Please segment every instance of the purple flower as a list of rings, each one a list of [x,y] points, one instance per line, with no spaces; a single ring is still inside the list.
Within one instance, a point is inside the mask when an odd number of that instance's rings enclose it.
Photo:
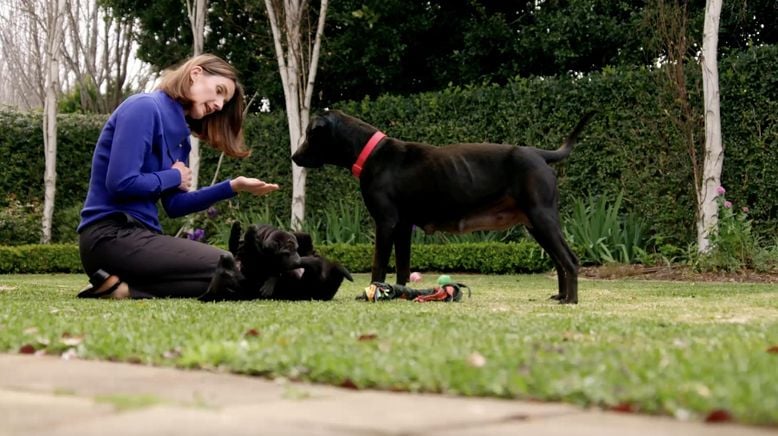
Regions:
[[[204,239],[205,235],[205,231],[201,228],[197,228],[192,232],[186,232],[185,234],[187,238],[188,239],[196,241],[201,241]]]
[[[727,208],[732,208],[732,203],[729,201],[725,201],[724,203],[724,207]]]
[[[742,210],[744,213],[748,213],[750,211],[748,207],[743,207]]]
[[[212,206],[213,207],[209,207],[206,211],[207,216],[211,219],[213,219],[219,215],[219,213],[218,209]]]
[[[718,195],[724,195],[726,192],[725,188],[723,186],[719,186],[716,191]]]

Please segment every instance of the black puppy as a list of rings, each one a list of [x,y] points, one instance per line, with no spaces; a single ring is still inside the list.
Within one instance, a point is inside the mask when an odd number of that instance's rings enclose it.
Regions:
[[[230,231],[229,250],[234,255],[222,255],[207,292],[200,299],[204,301],[265,299],[294,300],[332,300],[344,278],[353,281],[349,272],[344,267],[321,256],[315,251],[310,235],[300,232],[286,232],[268,225],[250,226],[242,242],[240,238],[240,223],[236,222]]]
[[[404,285],[409,280],[412,230],[414,225],[430,233],[437,231],[463,233],[479,230],[504,230],[523,223],[556,265],[559,292],[552,297],[563,303],[578,303],[577,278],[578,260],[563,238],[558,211],[558,193],[555,173],[548,163],[561,161],[571,153],[577,137],[593,114],[585,114],[559,149],[553,151],[506,144],[454,144],[442,147],[390,138],[371,125],[338,111],[329,111],[312,119],[306,131],[305,140],[291,158],[298,166],[313,168],[328,164],[349,168],[359,180],[363,200],[376,225],[375,251],[372,268],[372,281],[384,282],[392,248],[396,248],[397,284]]]
[[[319,255],[315,256],[303,256],[301,261],[304,271],[301,277],[289,273],[285,274],[277,281],[271,298],[279,300],[315,300],[328,301],[333,299],[344,279],[353,280],[352,276],[346,268]]]
[[[291,274],[300,277],[302,273],[301,257],[298,251],[298,245],[297,238],[292,233],[284,231],[268,224],[250,225],[246,232],[243,241],[239,241],[235,247],[235,234],[240,234],[240,222],[234,222],[230,240],[230,250],[240,262],[240,270],[245,277],[247,290],[257,289],[260,298],[272,298],[276,283],[282,275]]]
[[[298,242],[298,252],[301,256],[301,264],[304,271],[301,278],[290,272],[283,274],[276,284],[272,295],[274,299],[287,300],[320,300],[327,301],[332,299],[337,292],[344,279],[354,282],[348,270],[337,262],[333,262],[320,255],[314,250],[311,236],[305,233],[293,232]]]
[[[216,270],[206,293],[199,299],[203,301],[228,300],[246,300],[272,297],[278,280],[285,275],[301,277],[303,272],[297,240],[293,234],[267,224],[250,225],[241,241],[241,224],[236,221],[232,226],[228,246],[231,255],[221,256]]]

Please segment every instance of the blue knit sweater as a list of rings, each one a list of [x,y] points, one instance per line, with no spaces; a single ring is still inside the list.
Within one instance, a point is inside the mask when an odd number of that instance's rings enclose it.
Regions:
[[[161,233],[157,204],[159,200],[169,217],[178,217],[207,208],[215,202],[235,196],[229,184],[229,180],[191,192],[183,192],[177,187],[181,184],[180,171],[170,168],[177,160],[187,164],[190,150],[189,131],[182,105],[162,91],[135,95],[125,100],[112,114],[100,134],[93,157],[89,188],[78,228],[79,233],[85,226],[114,213],[126,213],[153,230]]]

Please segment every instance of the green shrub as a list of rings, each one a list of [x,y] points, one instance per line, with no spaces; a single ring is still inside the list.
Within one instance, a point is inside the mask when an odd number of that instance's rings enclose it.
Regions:
[[[16,198],[15,194],[10,194],[5,200],[6,205],[0,210],[0,241],[7,245],[19,245],[40,243],[42,230],[42,204],[36,199],[32,199],[27,202],[23,202]]]
[[[11,273],[77,273],[83,271],[77,246],[70,244],[48,244],[42,245],[0,246],[0,273],[4,274]]]
[[[527,240],[515,243],[446,244],[442,245],[426,244],[414,245],[412,255],[412,268],[419,271],[477,272],[487,274],[529,273],[548,271],[552,266],[536,242]],[[69,244],[53,244],[49,245],[0,246],[0,274],[13,273],[51,273],[56,272],[77,273],[83,271],[77,246]],[[337,261],[348,268],[352,272],[370,272],[373,255],[373,245],[368,243],[352,244],[340,244],[317,245],[317,249],[322,255]]]
[[[530,145],[547,149],[556,148],[584,111],[593,108],[598,110],[569,159],[553,166],[559,175],[560,205],[564,217],[571,213],[575,199],[597,194],[611,199],[623,191],[625,210],[646,219],[649,235],[679,248],[694,242],[696,198],[688,150],[682,146],[681,135],[669,114],[674,111],[657,91],[657,77],[665,72],[652,69],[611,68],[582,77],[517,78],[504,86],[457,87],[407,97],[387,96],[333,105],[363,119],[400,139],[440,144],[456,142],[491,142]],[[723,56],[719,65],[722,111],[722,129],[727,145],[722,180],[738,198],[749,204],[753,232],[760,237],[771,237],[778,224],[778,75],[763,72],[778,70],[778,46],[765,46]],[[242,174],[281,184],[278,192],[258,198],[243,194],[228,202],[243,211],[266,209],[273,222],[289,223],[292,192],[290,155],[287,122],[283,111],[248,116],[245,126],[246,141],[253,151],[248,159],[223,159],[216,181]],[[87,188],[92,151],[106,116],[59,115],[58,178],[54,228],[60,241],[73,239],[65,234],[73,214],[59,213],[83,202]],[[8,163],[0,174],[0,192],[13,193],[22,204],[43,200],[43,183],[33,181],[42,179],[44,166],[40,115],[0,111],[0,152]],[[352,235],[369,238],[372,225],[360,195],[358,184],[346,169],[329,166],[307,172],[305,227],[318,230],[324,226],[332,205],[341,202],[361,218],[363,230]],[[200,185],[209,185],[217,170],[220,155],[206,145],[201,149]],[[701,108],[701,73],[697,64],[688,66],[689,101]],[[166,233],[178,231],[181,221],[169,220],[161,213]],[[489,234],[502,240],[520,239],[521,231],[508,236]],[[335,240],[348,240],[349,234],[333,236]],[[427,241],[443,243],[436,234]],[[694,137],[704,138],[701,126]],[[0,238],[0,244],[11,244],[12,240]],[[220,234],[215,228],[206,235]]]
[[[620,193],[612,203],[604,196],[591,196],[585,201],[578,198],[575,202],[571,215],[565,222],[564,230],[568,241],[579,255],[581,264],[628,263],[637,263],[646,257],[648,241],[646,221],[632,213],[620,214],[623,197]]]
[[[747,205],[743,204],[738,205],[726,199],[724,187],[719,187],[718,195],[716,199],[718,206],[718,230],[710,235],[710,250],[695,257],[694,262],[696,268],[705,271],[717,271],[721,270],[732,272],[748,269],[753,269],[759,271],[768,271],[778,266],[778,256],[773,255],[777,251],[773,240],[773,249],[764,248],[763,240],[753,232],[751,220],[748,215],[750,210]]]

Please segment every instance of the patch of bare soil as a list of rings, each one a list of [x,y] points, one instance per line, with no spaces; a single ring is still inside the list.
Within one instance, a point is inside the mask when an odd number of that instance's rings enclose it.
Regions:
[[[778,271],[766,272],[747,271],[733,272],[695,272],[690,267],[681,265],[665,266],[654,266],[613,264],[594,267],[581,267],[579,271],[579,277],[598,279],[617,279],[630,278],[650,280],[684,281],[691,282],[706,282],[771,283],[778,283]]]

